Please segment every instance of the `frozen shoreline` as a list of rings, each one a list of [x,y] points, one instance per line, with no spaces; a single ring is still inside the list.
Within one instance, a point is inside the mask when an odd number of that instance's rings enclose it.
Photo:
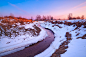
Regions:
[[[25,48],[25,47],[38,42],[39,41],[43,40],[44,38],[45,40],[45,37],[49,36],[47,35],[45,30],[40,27],[41,31],[39,35],[40,36],[30,38],[30,40],[22,42],[16,43],[18,44],[9,45],[4,47],[0,47],[0,56],[6,55],[11,53],[12,51],[12,53],[15,52],[16,52]],[[2,45],[1,43],[0,45]],[[9,52],[8,53],[8,51],[9,51]]]
[[[43,27],[44,28],[48,28],[52,30],[55,34],[54,33],[55,38],[53,42],[52,42],[48,48],[41,53],[34,56],[35,57],[48,57],[52,56],[53,53],[58,49],[62,42],[63,43],[65,40],[66,42],[66,37],[65,36],[66,32],[69,32],[71,34],[71,38],[72,38],[71,42],[67,45],[69,47],[65,50],[68,50],[63,54],[61,54],[62,57],[67,56],[69,56],[66,54],[71,54],[70,57],[71,57],[72,54],[72,57],[74,57],[75,56],[75,52],[74,54],[75,51],[77,55],[76,56],[76,57],[79,56],[86,57],[85,53],[86,49],[85,45],[86,46],[84,43],[86,43],[86,39],[77,39],[79,36],[79,38],[86,34],[85,30],[86,32],[86,28],[84,28],[84,25],[82,25],[78,28],[76,29],[74,29],[78,26],[74,24],[75,26],[72,25],[68,26],[70,25],[60,24],[56,24],[57,26],[54,26],[56,25],[49,22],[39,22],[41,21],[37,22],[38,23],[42,24],[41,25],[40,29],[41,28]],[[86,20],[65,20],[65,21],[73,23],[74,22],[83,22],[81,23],[86,22]],[[80,44],[77,42],[82,42]],[[78,52],[81,50],[83,52]],[[77,47],[82,47],[80,48],[79,48]],[[56,21],[51,21],[54,22]],[[57,27],[59,26],[60,26],[61,27]],[[80,49],[82,48],[83,48],[84,49]],[[62,22],[64,22],[63,20]],[[23,49],[22,47],[21,49]]]
[[[56,27],[56,26],[52,27],[54,24],[52,24],[48,22],[45,22],[45,23],[41,23],[41,25],[42,27],[51,29],[55,34],[54,34],[55,38],[54,41],[51,43],[51,45],[44,51],[42,53],[35,55],[35,57],[49,57],[52,56],[53,53],[56,51],[56,49],[58,49],[62,42],[64,42],[66,40],[65,34],[66,34],[66,32],[69,32],[72,36],[71,38],[73,39],[71,41],[73,41],[73,42],[70,42],[70,44],[68,45],[70,47],[67,49],[68,51],[65,53],[61,55],[63,57],[65,56],[68,57],[68,54],[72,54],[69,57],[74,57],[74,56],[76,57],[78,57],[78,56],[86,57],[86,54],[85,54],[86,52],[85,51],[86,51],[86,47],[83,46],[86,46],[84,43],[86,43],[86,39],[77,39],[77,37],[81,37],[86,34],[86,32],[83,31],[86,31],[86,29],[85,28],[83,28],[84,26],[83,25],[79,28],[80,29],[74,30],[76,28],[76,26],[74,28],[73,25],[69,26],[63,24],[56,24],[62,27],[62,28],[58,28],[58,27]],[[86,22],[86,20],[64,20],[68,22],[72,22],[73,23],[73,22]],[[78,47],[81,47],[76,45],[77,45],[81,45],[82,49],[81,48],[78,48]],[[75,56],[75,53],[74,52],[76,52],[78,54]],[[81,42],[81,44],[79,44],[79,42]],[[74,43],[77,43],[77,45],[75,44]],[[73,46],[73,49],[72,49],[72,46]],[[80,49],[82,52],[80,52]],[[79,33],[79,35],[77,35]],[[71,45],[73,43],[73,45]],[[76,46],[75,48],[74,46]],[[82,55],[82,53],[84,54]],[[76,32],[78,32],[76,33]],[[75,41],[75,40],[77,40]],[[72,51],[72,50],[74,50]],[[68,53],[68,52],[70,52]],[[53,21],[54,22],[54,21]],[[63,22],[63,21],[62,21]],[[74,30],[74,31],[73,30]],[[76,36],[77,35],[77,36]],[[77,43],[78,42],[78,43]],[[83,44],[83,45],[82,44]],[[77,47],[77,48],[76,47]],[[76,50],[77,49],[77,50]],[[79,54],[79,55],[78,55]],[[72,56],[71,56],[72,55]]]

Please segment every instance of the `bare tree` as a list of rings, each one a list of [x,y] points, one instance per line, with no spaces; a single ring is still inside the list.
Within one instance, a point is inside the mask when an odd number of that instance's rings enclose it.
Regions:
[[[46,19],[51,20],[51,16],[47,16]]]
[[[72,19],[72,13],[69,13],[68,18],[69,20]]]
[[[37,15],[36,18],[36,20],[41,20],[41,16],[39,15]]]
[[[43,16],[42,19],[45,20],[46,20],[46,16]]]
[[[51,20],[53,20],[53,17],[51,17]]]
[[[84,19],[84,15],[83,16],[82,14],[81,19]]]

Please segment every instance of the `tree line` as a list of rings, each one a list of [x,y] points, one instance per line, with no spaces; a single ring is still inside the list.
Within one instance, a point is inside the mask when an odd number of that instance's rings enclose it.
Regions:
[[[43,16],[37,15],[35,20],[38,21],[39,20],[40,21],[44,20],[42,21],[49,20],[53,20],[53,17],[51,16]]]
[[[72,17],[72,13],[69,13],[68,18],[69,20],[74,19],[84,19],[84,15],[83,14],[80,18],[80,16],[74,17]]]
[[[37,15],[35,19],[35,21],[43,21],[50,20],[54,20],[54,18],[51,16],[46,16],[42,15],[44,16],[38,15]],[[70,13],[69,12],[68,18],[69,20],[76,19],[84,19],[84,15],[80,16],[82,17],[79,16],[75,17],[71,16],[74,14]],[[10,16],[3,16],[7,18],[9,17],[10,18],[17,19],[15,18],[20,19],[27,19],[25,18],[20,17],[22,16],[16,17],[11,13]],[[29,19],[33,20],[33,17],[29,18]],[[61,18],[57,19],[58,20],[61,20],[59,19]],[[2,18],[1,16],[0,19]],[[55,19],[55,20],[56,20],[56,19]]]

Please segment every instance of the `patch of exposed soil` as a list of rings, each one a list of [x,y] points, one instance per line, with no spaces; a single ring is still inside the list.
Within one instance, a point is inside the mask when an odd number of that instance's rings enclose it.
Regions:
[[[63,42],[59,47],[52,55],[51,57],[61,57],[61,54],[65,53],[67,50],[64,50],[68,48],[68,45],[72,39],[71,36],[72,35],[68,32],[66,32],[65,38],[66,36],[66,41]]]
[[[77,39],[81,38],[82,39],[86,39],[86,34],[81,37],[77,37]]]
[[[56,25],[52,25],[52,27],[56,26],[60,28],[63,28],[61,26],[54,24]]]

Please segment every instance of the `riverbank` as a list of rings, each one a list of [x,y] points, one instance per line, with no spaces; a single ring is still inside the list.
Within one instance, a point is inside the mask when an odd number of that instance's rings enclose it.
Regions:
[[[4,56],[5,57],[33,57],[38,54],[42,52],[49,47],[52,42],[53,40],[54,42],[54,36],[52,32],[48,30],[45,29],[46,33],[47,31],[48,36],[43,40],[39,42],[28,47],[22,50],[8,55]]]

